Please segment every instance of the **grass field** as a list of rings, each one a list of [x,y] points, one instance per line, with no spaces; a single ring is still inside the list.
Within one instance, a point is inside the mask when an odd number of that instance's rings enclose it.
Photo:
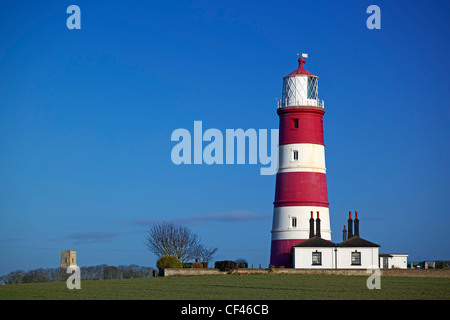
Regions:
[[[69,290],[64,282],[9,285],[0,286],[0,300],[46,299],[55,300],[92,300],[96,299],[105,300],[113,299],[120,300],[137,300],[141,299],[158,300],[223,300],[227,299],[242,300],[283,300],[322,299],[333,300],[358,299],[362,300],[369,299],[381,300],[386,299],[396,300],[413,299],[425,300],[429,299],[450,300],[450,278],[385,277],[381,277],[381,290],[369,290],[366,286],[367,276],[321,275],[218,275],[216,276],[165,277],[122,280],[99,280],[81,281],[81,290]]]

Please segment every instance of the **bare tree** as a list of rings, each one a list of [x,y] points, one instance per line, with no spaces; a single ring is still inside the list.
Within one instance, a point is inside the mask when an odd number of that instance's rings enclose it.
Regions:
[[[173,222],[159,222],[150,227],[148,232],[146,244],[147,248],[157,256],[173,256],[177,258],[182,262],[185,262],[199,257],[199,248],[203,247],[200,243],[198,236],[189,229],[180,225],[175,225]]]
[[[213,255],[217,252],[218,248],[206,248],[205,246],[201,245],[200,244],[197,248],[195,258],[199,260],[201,262],[208,262],[211,260],[212,260]]]

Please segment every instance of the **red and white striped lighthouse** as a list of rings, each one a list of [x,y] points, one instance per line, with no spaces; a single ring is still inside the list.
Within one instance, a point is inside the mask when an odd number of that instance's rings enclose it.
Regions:
[[[276,267],[283,266],[292,268],[291,251],[292,246],[309,238],[311,211],[315,216],[320,213],[320,234],[323,239],[331,240],[331,236],[326,178],[325,157],[323,127],[324,103],[318,99],[318,77],[304,69],[305,60],[299,58],[299,68],[283,78],[283,88],[282,99],[278,102],[279,128],[278,166],[277,171],[273,219],[270,264]]]

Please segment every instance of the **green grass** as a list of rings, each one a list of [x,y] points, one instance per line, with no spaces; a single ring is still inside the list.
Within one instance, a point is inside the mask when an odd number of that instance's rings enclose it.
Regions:
[[[216,276],[164,277],[125,280],[81,281],[81,290],[71,290],[67,289],[65,282],[10,285],[0,286],[0,300],[5,299],[49,299],[53,300],[70,299],[81,299],[85,300],[98,299],[104,300],[113,299],[124,300],[128,299],[175,300],[206,300],[210,299],[221,300],[227,299],[244,300],[290,300],[313,299],[392,299],[396,300],[409,299],[435,299],[450,300],[450,278],[387,277],[381,277],[381,290],[369,290],[366,286],[367,276],[321,275],[218,275]]]

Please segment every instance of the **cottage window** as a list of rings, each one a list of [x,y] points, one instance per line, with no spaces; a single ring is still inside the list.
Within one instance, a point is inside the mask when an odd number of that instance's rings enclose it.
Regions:
[[[353,251],[351,254],[351,265],[361,265],[361,252],[357,252],[356,249],[354,253]]]
[[[312,253],[312,265],[322,265],[321,260],[321,252],[317,252],[317,251]]]

